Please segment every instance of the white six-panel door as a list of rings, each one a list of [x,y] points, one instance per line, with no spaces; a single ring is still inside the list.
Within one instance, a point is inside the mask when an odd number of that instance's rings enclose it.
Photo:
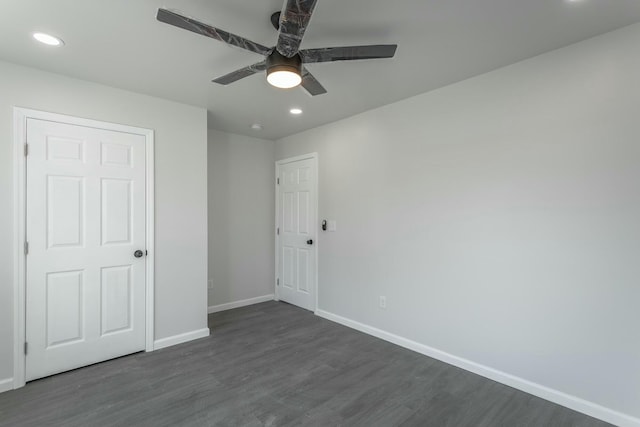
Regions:
[[[310,158],[278,164],[278,225],[279,233],[277,241],[278,259],[278,277],[277,294],[279,299],[312,311],[316,309],[316,249],[317,245],[316,227],[317,223],[316,176],[317,163],[315,158]]]
[[[29,118],[27,122],[27,141],[30,147],[27,161],[26,236],[29,244],[26,265],[26,338],[28,345],[26,360],[26,381],[146,349],[145,347],[145,136]],[[143,257],[134,257],[135,250],[142,250]]]

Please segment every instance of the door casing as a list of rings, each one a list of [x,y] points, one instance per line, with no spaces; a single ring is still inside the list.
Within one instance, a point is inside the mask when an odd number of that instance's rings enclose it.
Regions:
[[[145,309],[145,351],[154,351],[154,267],[155,261],[154,233],[155,229],[154,220],[154,134],[153,130],[87,119],[23,108],[14,107],[14,250],[14,287],[13,291],[14,325],[13,331],[14,337],[14,366],[13,389],[25,386],[26,301],[25,295],[26,285],[26,267],[27,257],[25,253],[26,233],[26,167],[27,157],[25,153],[27,121],[30,118],[108,130],[124,132],[145,136],[145,146],[146,168],[145,174],[146,212],[146,249],[148,253],[146,258]]]
[[[314,152],[307,154],[293,157],[276,161],[275,166],[275,177],[274,181],[275,189],[275,224],[274,229],[275,237],[275,256],[274,299],[279,302],[279,288],[278,284],[279,272],[279,263],[280,259],[279,252],[280,237],[276,231],[279,225],[280,214],[279,209],[280,199],[277,180],[280,175],[280,166],[286,164],[302,160],[313,159],[315,163],[315,173],[313,177],[314,181],[315,203],[315,212],[316,224],[314,224],[316,240],[315,257],[314,261],[316,266],[313,286],[315,294],[315,301],[314,314],[317,314],[318,309],[319,293],[318,280],[319,272],[318,257],[320,240],[318,223],[319,219],[319,207],[318,203],[319,197],[319,181],[318,183],[319,169],[318,154]]]

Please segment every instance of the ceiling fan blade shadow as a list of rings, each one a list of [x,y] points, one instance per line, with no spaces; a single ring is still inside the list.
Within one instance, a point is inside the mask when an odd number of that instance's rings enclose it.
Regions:
[[[312,96],[320,95],[327,93],[326,89],[324,88],[308,70],[306,67],[303,67],[302,74],[302,79],[301,86]]]
[[[312,49],[308,49],[300,51],[303,63],[315,63],[341,61],[358,60],[373,59],[390,58],[394,56],[398,45],[376,45],[354,46],[333,47]]]
[[[187,30],[208,37],[212,38],[230,45],[234,46],[256,53],[263,55],[269,55],[272,51],[272,49],[244,38],[214,27],[170,10],[159,8],[157,15],[157,20],[161,22]]]
[[[266,60],[258,63],[242,68],[220,77],[211,81],[223,85],[227,85],[234,82],[257,73],[261,72],[266,70]]]
[[[279,53],[286,57],[290,58],[294,56],[298,53],[302,40],[316,4],[318,0],[286,0],[280,18],[279,38],[276,47]]]

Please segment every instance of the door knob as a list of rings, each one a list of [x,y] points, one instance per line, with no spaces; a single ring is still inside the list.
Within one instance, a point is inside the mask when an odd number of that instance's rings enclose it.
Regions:
[[[140,250],[136,250],[134,253],[134,257],[138,258],[142,257],[144,253]]]
[[[306,243],[309,245],[312,245],[313,244],[313,240],[309,239],[309,241],[308,239]]]

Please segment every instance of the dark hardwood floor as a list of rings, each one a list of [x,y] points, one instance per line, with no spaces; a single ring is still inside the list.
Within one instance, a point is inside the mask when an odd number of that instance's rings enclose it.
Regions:
[[[308,312],[283,303],[268,302],[208,316],[211,337],[150,353],[140,353],[32,382],[22,389],[0,394],[0,426],[375,426],[603,426],[607,424],[465,371],[317,317]]]

